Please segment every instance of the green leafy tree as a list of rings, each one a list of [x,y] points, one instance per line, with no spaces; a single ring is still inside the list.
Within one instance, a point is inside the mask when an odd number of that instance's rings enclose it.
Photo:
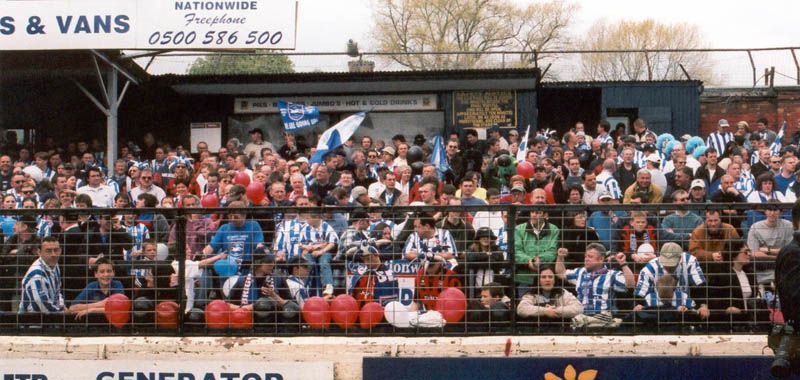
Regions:
[[[210,55],[197,58],[188,69],[188,74],[197,75],[236,74],[263,74],[290,73],[294,72],[294,64],[287,55],[268,53],[264,51],[257,51],[256,54],[228,55]]]

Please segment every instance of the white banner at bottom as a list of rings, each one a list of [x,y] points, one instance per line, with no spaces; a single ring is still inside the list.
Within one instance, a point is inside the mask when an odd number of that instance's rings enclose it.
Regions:
[[[181,380],[334,380],[334,368],[332,362],[217,361],[111,360],[40,360],[34,359],[8,360],[2,359],[0,363],[0,380]]]

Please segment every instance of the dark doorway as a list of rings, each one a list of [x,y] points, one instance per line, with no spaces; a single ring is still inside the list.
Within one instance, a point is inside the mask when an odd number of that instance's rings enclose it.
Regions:
[[[602,90],[593,88],[541,88],[537,93],[538,117],[538,123],[539,129],[549,128],[557,131],[561,136],[579,121],[584,122],[586,134],[596,135],[596,126],[601,118]]]

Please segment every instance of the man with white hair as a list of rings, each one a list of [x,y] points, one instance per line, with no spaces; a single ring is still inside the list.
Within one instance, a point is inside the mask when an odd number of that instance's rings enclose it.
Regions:
[[[731,175],[736,181],[734,184],[734,188],[747,197],[753,190],[755,186],[755,179],[751,173],[746,173],[742,171],[742,165],[737,162],[731,162],[727,168],[727,174]]]
[[[653,184],[651,180],[651,173],[646,169],[638,169],[636,177],[636,181],[625,190],[623,203],[630,203],[634,193],[639,192],[646,194],[648,198],[642,203],[662,203],[663,195],[663,190],[658,186]]]
[[[623,199],[623,194],[620,188],[619,183],[613,174],[616,170],[618,168],[614,159],[606,159],[603,163],[601,172],[597,179],[597,183],[601,186],[603,190],[608,191],[614,199],[619,200]]]
[[[651,153],[646,157],[645,161],[646,165],[646,169],[651,173],[651,179],[652,183],[660,187],[662,191],[666,191],[667,187],[667,180],[665,175],[660,169],[661,157],[655,153]]]

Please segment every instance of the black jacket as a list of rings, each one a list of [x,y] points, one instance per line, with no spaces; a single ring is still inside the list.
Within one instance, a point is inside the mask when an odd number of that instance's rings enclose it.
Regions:
[[[445,216],[443,220],[437,223],[437,227],[448,230],[451,234],[456,244],[456,250],[460,256],[461,255],[468,251],[468,247],[475,241],[475,231],[472,225],[462,220],[460,224],[456,225],[451,224]]]
[[[123,229],[115,229],[103,237],[98,224],[93,218],[85,223],[81,223],[65,230],[62,235],[63,263],[62,274],[66,300],[71,301],[79,294],[88,283],[94,280],[93,273],[89,266],[89,259],[94,258],[101,254],[115,263],[116,279],[122,281],[124,286],[130,285],[126,278],[130,262],[125,260],[124,251],[132,248],[134,239]]]
[[[800,321],[800,233],[795,232],[793,241],[781,249],[776,259],[776,265],[775,280],[777,292],[781,302],[781,309],[785,320],[790,321],[794,321],[796,329],[798,321]]]

